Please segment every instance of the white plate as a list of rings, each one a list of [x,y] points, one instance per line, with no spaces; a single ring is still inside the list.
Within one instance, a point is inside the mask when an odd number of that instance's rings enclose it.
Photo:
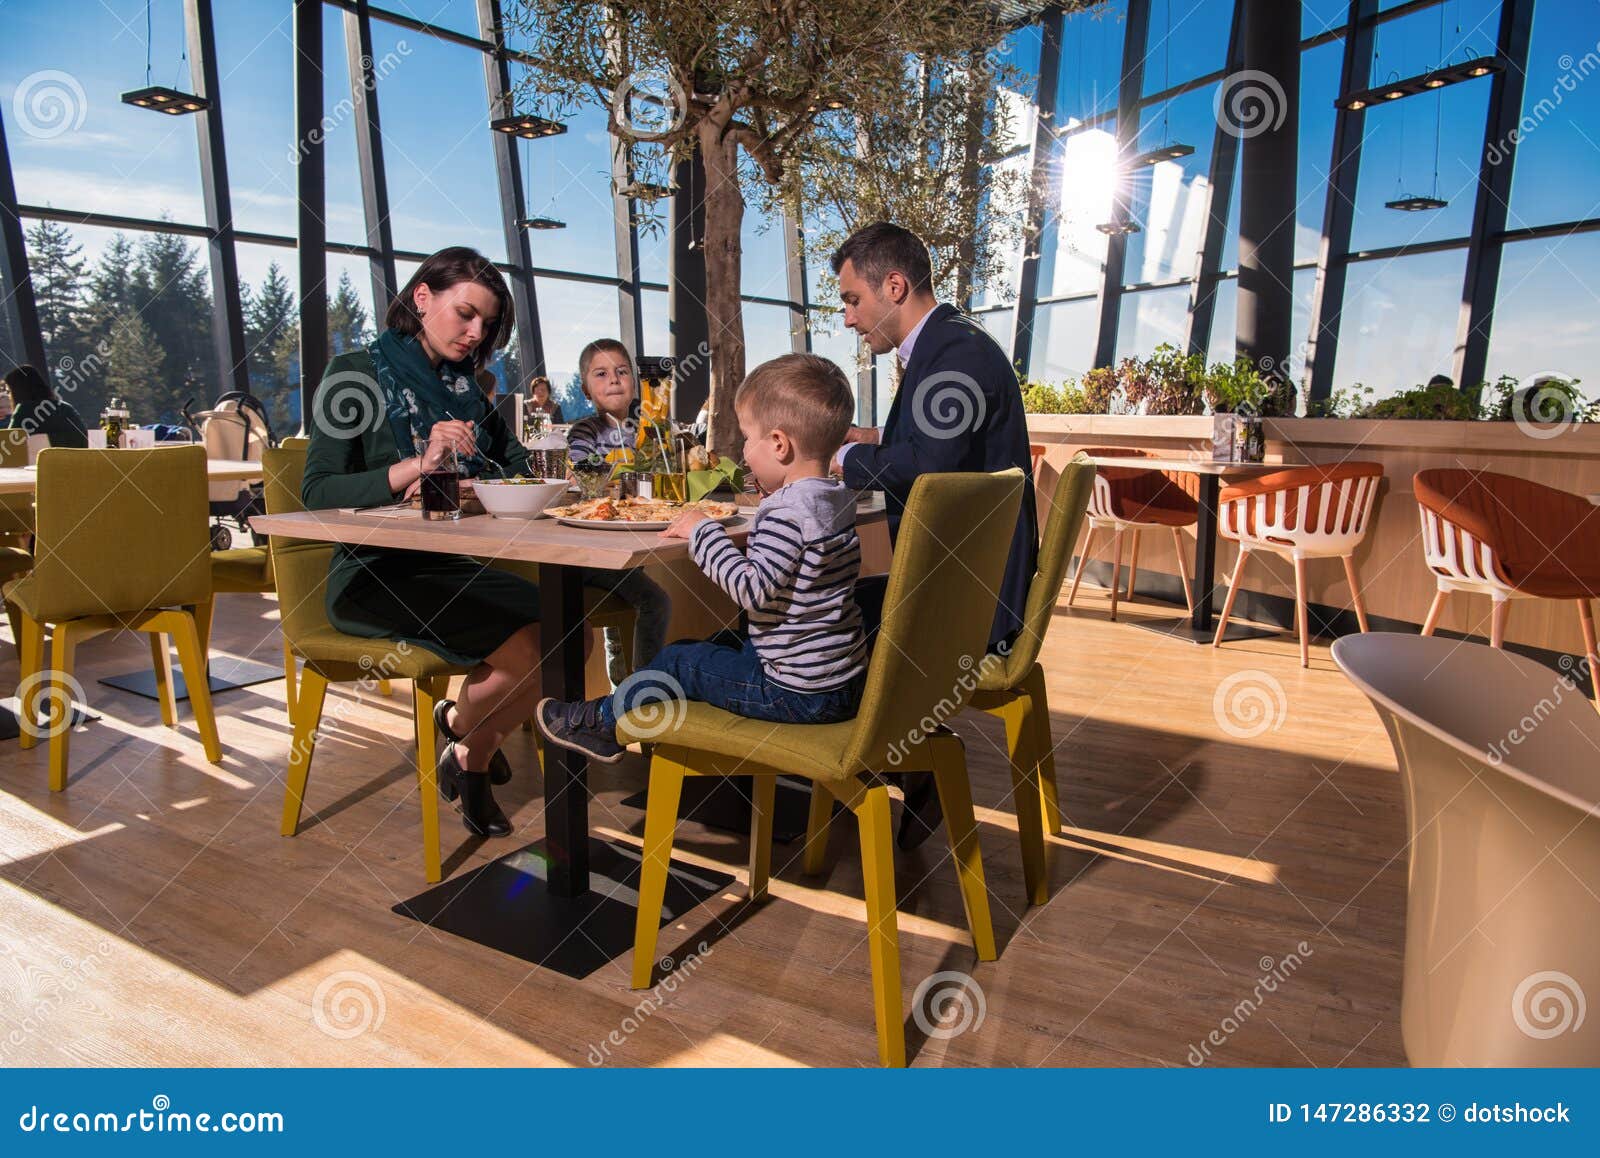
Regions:
[[[567,516],[554,516],[559,524],[588,529],[638,531],[663,531],[671,525],[671,520],[630,521],[624,520],[599,520],[583,519]],[[731,524],[739,520],[741,516],[737,514],[731,514],[714,520],[725,525]]]

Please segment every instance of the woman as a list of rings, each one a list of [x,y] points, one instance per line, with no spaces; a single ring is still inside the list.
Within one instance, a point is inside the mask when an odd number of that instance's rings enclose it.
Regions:
[[[0,423],[3,427],[25,429],[31,435],[46,435],[51,446],[82,449],[88,446],[86,429],[80,416],[71,404],[59,400],[41,373],[30,364],[16,367],[5,375],[4,382],[13,400],[13,408],[9,419]]]
[[[562,424],[566,421],[561,407],[553,401],[551,394],[551,382],[546,376],[536,376],[531,380],[529,408],[548,414],[551,424]]]
[[[419,493],[421,474],[455,450],[462,472],[471,477],[486,469],[530,474],[526,452],[475,384],[475,376],[514,331],[513,302],[500,272],[475,250],[455,246],[428,257],[387,310],[386,329],[370,347],[331,359],[311,408],[303,501],[308,509],[376,506]],[[507,836],[512,828],[492,795],[491,782],[506,783],[511,769],[498,750],[505,737],[531,716],[540,696],[537,672],[539,593],[534,583],[463,556],[340,545],[328,571],[327,615],[334,627],[355,636],[411,642],[470,669],[457,701],[440,701],[434,717],[447,744],[438,764],[439,790],[448,801],[460,797],[464,826],[478,836]]]

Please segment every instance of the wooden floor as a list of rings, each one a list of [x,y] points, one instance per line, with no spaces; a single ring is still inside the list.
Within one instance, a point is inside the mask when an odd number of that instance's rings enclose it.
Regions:
[[[157,706],[92,681],[149,662],[143,637],[101,637],[78,649],[81,679],[102,719],[75,732],[68,791],[46,792],[46,752],[0,743],[0,1065],[872,1065],[876,1059],[859,859],[849,819],[835,823],[826,878],[801,876],[797,844],[776,846],[771,900],[749,909],[735,887],[663,931],[660,951],[680,956],[705,940],[710,951],[640,1014],[624,957],[579,982],[397,917],[390,905],[423,891],[418,800],[410,764],[409,689],[360,699],[316,751],[306,829],[294,840],[277,835],[288,736],[280,681],[217,697],[225,764],[207,765],[185,705],[177,734],[161,727]],[[1085,588],[1074,611],[1060,608],[1045,647],[1061,789],[1073,836],[1055,845],[1050,903],[1026,909],[999,722],[962,718],[1001,957],[979,966],[966,940],[954,872],[938,841],[898,858],[901,952],[912,1065],[1404,1065],[1398,1024],[1405,878],[1403,803],[1392,753],[1377,717],[1317,646],[1306,672],[1287,637],[1204,649],[1108,620],[1104,594]],[[279,651],[273,600],[232,594],[218,598],[217,650],[273,662]],[[643,814],[619,803],[645,782],[637,757],[596,778],[596,831],[638,844]],[[685,824],[677,855],[743,877],[745,841]],[[448,808],[443,814],[447,874],[459,874],[512,846],[468,837]],[[523,839],[541,834],[539,778],[523,773],[499,794]],[[966,993],[969,1026],[959,1033],[959,1006],[934,1000],[948,980]],[[519,733],[506,748],[516,768],[533,767],[532,737]],[[0,647],[0,687],[15,687],[15,652]],[[966,975],[938,981],[913,1014],[913,990],[939,972]],[[1125,620],[1171,608],[1138,603],[1122,605]]]

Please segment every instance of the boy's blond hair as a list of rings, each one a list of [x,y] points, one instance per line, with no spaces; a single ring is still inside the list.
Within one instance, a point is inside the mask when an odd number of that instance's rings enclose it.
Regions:
[[[789,436],[803,457],[830,461],[842,444],[855,412],[855,403],[847,377],[834,362],[813,354],[789,354],[767,361],[750,372],[735,394],[735,408],[754,417],[766,433],[777,428]]]

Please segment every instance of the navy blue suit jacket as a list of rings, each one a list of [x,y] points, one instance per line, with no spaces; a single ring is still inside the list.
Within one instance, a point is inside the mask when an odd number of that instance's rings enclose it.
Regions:
[[[1036,500],[1031,477],[1031,458],[1020,386],[1008,356],[980,324],[946,303],[934,308],[918,336],[878,444],[849,447],[843,461],[844,482],[854,490],[879,489],[885,492],[889,531],[893,543],[913,483],[922,474],[932,472],[995,472],[1015,467],[1023,470],[1025,481],[1023,501],[1011,547],[990,640],[991,649],[1019,633],[1038,554]]]

